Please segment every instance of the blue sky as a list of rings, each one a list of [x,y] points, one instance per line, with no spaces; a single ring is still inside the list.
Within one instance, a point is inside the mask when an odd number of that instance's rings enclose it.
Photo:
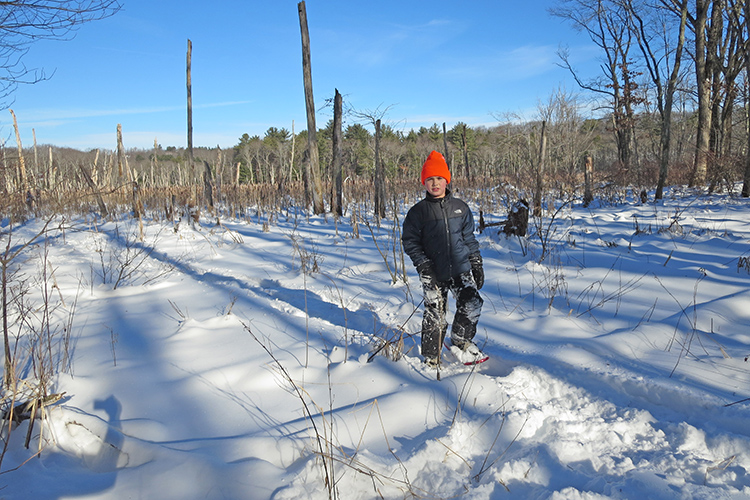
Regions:
[[[186,146],[186,40],[192,40],[193,145],[231,148],[243,133],[262,136],[269,127],[303,130],[306,126],[297,0],[186,2],[167,0],[122,0],[123,10],[109,19],[84,25],[71,41],[39,41],[33,45],[23,62],[30,68],[43,68],[52,78],[33,85],[20,85],[10,106],[17,116],[24,146],[33,144],[32,128],[38,143],[84,149],[115,149],[117,124],[122,124],[124,147],[152,148],[155,139],[163,146]],[[561,87],[573,93],[579,91],[567,71],[557,66],[559,46],[568,46],[574,64],[585,77],[596,71],[596,50],[589,41],[562,20],[547,14],[555,0],[437,1],[398,1],[306,0],[311,45],[312,73],[319,129],[333,116],[324,103],[340,90],[346,106],[364,112],[386,111],[382,122],[404,131],[443,122],[450,128],[460,121],[472,126],[497,124],[497,117],[511,112],[534,118],[539,101],[545,101]],[[11,114],[5,109],[0,112],[0,139],[15,147]]]

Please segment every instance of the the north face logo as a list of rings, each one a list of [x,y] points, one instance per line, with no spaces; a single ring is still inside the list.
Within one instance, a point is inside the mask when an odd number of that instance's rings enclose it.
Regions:
[[[460,214],[462,213],[462,209],[457,209],[453,211],[455,212],[453,213]]]

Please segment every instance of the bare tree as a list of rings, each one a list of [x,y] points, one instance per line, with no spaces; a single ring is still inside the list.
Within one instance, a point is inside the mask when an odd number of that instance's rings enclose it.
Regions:
[[[730,0],[730,5],[732,5],[732,9],[738,17],[738,24],[740,28],[740,32],[747,42],[743,45],[745,69],[746,75],[750,76],[750,43],[746,40],[750,39],[750,2],[746,0]],[[750,133],[747,133],[747,153],[745,157],[745,161],[742,192],[741,193],[743,197],[750,197]],[[747,103],[746,105],[746,130],[750,131],[750,113],[747,113]]]
[[[373,111],[351,111],[352,115],[361,120],[365,120],[372,124],[375,128],[374,143],[374,179],[375,191],[374,195],[375,209],[375,214],[378,219],[385,217],[385,174],[380,156],[381,120],[390,108],[389,106],[382,110],[379,108]]]
[[[626,12],[616,0],[560,0],[560,6],[550,10],[550,14],[570,21],[576,29],[585,33],[603,52],[601,68],[602,73],[599,77],[586,81],[582,80],[570,63],[568,49],[561,49],[558,54],[562,62],[562,66],[569,70],[581,88],[608,97],[612,111],[613,128],[616,140],[619,160],[626,170],[630,167],[633,157],[635,134],[635,108],[642,100],[635,94],[638,87],[636,81],[637,73],[634,69],[633,59],[630,54],[632,35],[626,22]]]
[[[298,10],[301,32],[303,64],[303,72],[307,120],[307,161],[306,192],[308,200],[312,197],[313,210],[315,214],[321,214],[325,212],[320,174],[318,145],[312,82],[310,50],[310,43],[305,2],[298,2]]]
[[[698,108],[698,119],[695,157],[692,176],[691,185],[697,185],[705,183],[710,152],[710,130],[712,106],[711,101],[711,77],[713,65],[717,62],[716,53],[719,42],[717,36],[718,20],[720,13],[722,0],[715,2],[708,0],[695,0],[695,12],[688,12],[688,24],[691,28],[694,38],[695,49],[694,50],[695,72],[697,88]],[[671,0],[672,4],[676,4],[677,0]]]
[[[69,40],[79,27],[85,23],[110,17],[119,11],[121,6],[118,0],[18,0],[0,2],[0,101],[7,99],[15,90],[19,84],[34,84],[47,78],[43,69],[29,69],[22,62],[34,41],[45,39],[50,40]],[[3,102],[2,107],[8,107]]]
[[[590,155],[593,141],[593,132],[591,128],[584,126],[585,120],[580,114],[581,106],[577,95],[560,88],[545,102],[540,102],[538,107],[540,118],[546,123],[547,143],[547,163],[549,167],[545,175],[558,180],[560,189],[570,188],[574,190],[579,183],[577,179],[582,157]]]
[[[708,173],[710,180],[710,189],[713,190],[717,182],[729,179],[727,169],[720,167],[725,163],[721,158],[731,154],[731,141],[733,125],[733,113],[738,95],[737,79],[744,69],[745,48],[749,42],[743,32],[740,9],[732,2],[723,4],[723,12],[720,17],[719,35],[720,39],[716,61],[712,68],[712,114],[710,141],[710,150],[715,152],[717,160]]]
[[[624,0],[623,5],[629,15],[630,26],[635,36],[656,95],[656,103],[660,118],[659,165],[659,176],[654,200],[663,199],[663,190],[667,180],[671,151],[671,129],[674,98],[680,79],[680,70],[685,44],[685,33],[687,21],[688,0],[680,0],[673,5],[679,8],[680,22],[676,34],[664,16],[662,7],[668,0],[660,0],[661,6],[648,1]]]
[[[735,80],[743,69],[743,62],[747,40],[737,16],[741,11],[740,2],[732,2],[728,4],[727,0],[695,0],[687,13],[687,24],[693,37],[697,102],[698,106],[695,154],[691,183],[693,185],[704,184],[707,180],[709,163],[714,156],[722,154],[724,141],[731,128],[731,112],[736,97]],[[671,9],[676,15],[681,15],[681,0],[662,0],[663,4]],[[716,181],[713,174],[712,183]]]

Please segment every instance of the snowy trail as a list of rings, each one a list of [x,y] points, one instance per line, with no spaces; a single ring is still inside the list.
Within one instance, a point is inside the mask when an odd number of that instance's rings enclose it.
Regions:
[[[489,233],[480,236],[488,279],[477,341],[493,358],[474,371],[458,365],[444,366],[440,381],[420,363],[417,346],[421,317],[416,276],[395,284],[370,236],[351,238],[352,227],[315,218],[303,224],[279,221],[265,232],[260,225],[232,222],[200,231],[184,226],[177,232],[147,225],[154,249],[138,274],[115,289],[97,273],[103,257],[122,252],[128,239],[81,232],[56,240],[50,251],[62,294],[78,293],[73,375],[60,375],[55,388],[70,395],[50,412],[50,436],[41,457],[17,469],[1,494],[8,498],[63,498],[256,499],[329,498],[320,456],[329,456],[338,491],[348,499],[399,498],[412,494],[426,498],[511,499],[733,499],[750,497],[750,404],[725,405],[750,396],[747,303],[750,273],[736,265],[737,255],[750,255],[750,233],[738,212],[725,209],[726,220],[692,218],[703,226],[678,236],[659,233],[655,225],[670,219],[628,205],[617,214],[582,211],[569,221],[560,220],[558,251],[549,262],[539,263],[533,238],[524,243]],[[396,362],[378,354],[369,363],[377,338],[396,340],[403,333],[405,356]],[[23,423],[2,466],[22,463],[32,451],[22,448]],[[652,233],[633,236],[633,214],[655,226]],[[302,258],[318,264],[317,271],[301,272]],[[148,274],[172,269],[155,282],[143,283]],[[385,224],[378,243],[384,249],[391,233]],[[733,236],[719,239],[710,231],[723,231]]]

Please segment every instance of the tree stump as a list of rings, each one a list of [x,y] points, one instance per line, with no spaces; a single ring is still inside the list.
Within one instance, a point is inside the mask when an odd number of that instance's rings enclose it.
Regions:
[[[503,232],[507,235],[524,236],[527,234],[529,213],[529,204],[525,199],[521,199],[511,206],[508,216],[508,220],[504,223]]]

